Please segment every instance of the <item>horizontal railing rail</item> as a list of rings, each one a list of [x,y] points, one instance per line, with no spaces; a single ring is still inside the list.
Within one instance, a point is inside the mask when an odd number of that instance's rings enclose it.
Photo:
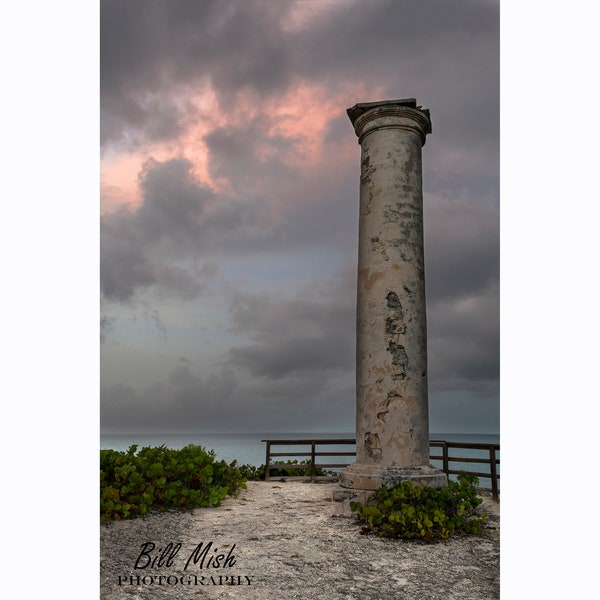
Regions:
[[[270,480],[270,471],[275,469],[298,470],[304,470],[309,469],[311,480],[315,480],[317,469],[338,468],[348,467],[348,463],[341,463],[337,462],[329,463],[317,463],[317,457],[327,457],[356,456],[356,451],[317,451],[317,445],[355,445],[355,439],[347,438],[342,439],[308,439],[286,440],[277,439],[275,440],[262,440],[266,445],[265,480]],[[288,446],[290,445],[297,445],[310,446],[310,452],[272,452],[271,446]],[[308,463],[300,464],[274,463],[270,462],[272,457],[302,457],[310,459]]]
[[[309,470],[310,478],[314,480],[319,469],[337,469],[347,467],[348,463],[333,462],[329,463],[316,462],[318,457],[339,457],[356,456],[356,451],[318,451],[317,447],[324,445],[356,445],[356,440],[351,438],[335,439],[307,439],[272,439],[260,440],[266,444],[265,479],[269,481],[271,472],[276,469],[297,470]],[[452,442],[442,440],[430,440],[430,460],[441,461],[441,469],[448,475],[457,475],[462,474],[473,475],[479,478],[490,479],[493,498],[498,500],[500,491],[499,486],[500,475],[499,470],[500,459],[498,455],[500,448],[500,444]],[[310,451],[294,452],[277,451],[273,453],[272,446],[310,446]],[[454,463],[466,463],[476,465],[488,465],[488,471],[475,471],[456,468]],[[292,464],[281,462],[272,462],[273,457],[303,457],[307,462],[296,464]],[[485,452],[485,456],[458,456],[450,452],[453,450],[464,450]],[[431,452],[436,448],[441,448],[441,455]]]
[[[500,457],[496,454],[500,452],[500,444],[454,442],[450,442],[442,440],[430,440],[430,460],[438,460],[442,462],[441,468],[448,475],[457,474],[455,475],[465,474],[475,476],[479,478],[490,479],[493,498],[498,501],[500,492],[499,485],[500,474],[498,468],[500,464]],[[490,469],[487,471],[475,471],[455,468],[451,468],[450,463],[486,464]],[[449,451],[454,449],[461,449],[477,451],[483,451],[488,454],[484,457],[451,455]],[[436,455],[431,452],[432,448],[442,448],[442,455]]]

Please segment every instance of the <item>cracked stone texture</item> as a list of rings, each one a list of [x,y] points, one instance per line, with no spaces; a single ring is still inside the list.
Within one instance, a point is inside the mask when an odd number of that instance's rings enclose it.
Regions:
[[[429,113],[418,108],[414,99],[359,104],[348,111],[361,146],[361,156],[359,240],[357,287],[357,351],[356,376],[357,408],[357,464],[384,466],[420,466],[429,464],[426,314],[423,234],[422,146],[431,128]],[[379,440],[376,452],[366,441],[375,439]],[[375,479],[373,486],[380,487],[381,479]],[[396,399],[381,407],[386,398]],[[353,475],[349,472],[346,479],[350,481]]]
[[[342,489],[337,483],[314,483],[298,481],[271,481],[267,482],[250,482],[237,498],[227,498],[220,507],[157,513],[100,527],[101,600],[139,600],[193,598],[242,598],[250,600],[294,599],[369,600],[485,600],[499,598],[499,504],[484,494],[484,507],[491,516],[485,536],[457,538],[434,544],[426,544],[360,534],[360,525],[354,518],[333,516],[333,493]],[[205,581],[222,576],[251,576],[252,585],[118,585],[118,576],[182,576],[204,575]],[[226,555],[234,544],[235,565],[225,569],[182,570],[187,559],[200,542],[211,543]],[[142,546],[150,540],[162,547],[170,542],[183,544],[171,567],[139,570],[133,568]]]

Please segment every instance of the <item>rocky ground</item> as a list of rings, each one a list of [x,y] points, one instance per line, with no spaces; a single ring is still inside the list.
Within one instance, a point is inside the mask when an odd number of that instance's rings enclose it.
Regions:
[[[484,508],[490,516],[487,532],[483,537],[456,538],[446,542],[431,544],[386,539],[360,534],[360,525],[351,517],[333,516],[333,491],[340,489],[337,483],[316,483],[293,481],[249,482],[238,498],[227,498],[220,507],[158,513],[101,527],[101,600],[134,600],[204,598],[242,598],[250,600],[298,599],[365,600],[490,600],[499,598],[499,504],[484,495]]]

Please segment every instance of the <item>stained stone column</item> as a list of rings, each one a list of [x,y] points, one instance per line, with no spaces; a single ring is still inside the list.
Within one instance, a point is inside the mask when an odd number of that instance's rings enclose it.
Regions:
[[[356,418],[357,460],[341,473],[340,483],[343,487],[371,491],[383,485],[393,486],[406,479],[437,487],[447,485],[447,475],[429,465],[429,445],[426,322],[423,233],[422,147],[431,128],[429,110],[417,107],[415,99],[397,100],[358,104],[347,110],[361,147],[360,204],[357,311]]]

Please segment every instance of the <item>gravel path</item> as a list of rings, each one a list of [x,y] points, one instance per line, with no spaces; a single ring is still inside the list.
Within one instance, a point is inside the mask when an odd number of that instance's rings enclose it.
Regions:
[[[446,543],[425,544],[360,535],[360,526],[353,518],[332,516],[332,493],[340,487],[336,483],[270,482],[249,482],[238,498],[227,498],[220,507],[181,512],[171,511],[101,526],[101,600],[134,600],[204,598],[243,598],[249,600],[301,599],[362,600],[490,600],[499,598],[499,504],[484,496],[484,505],[491,517],[486,536],[453,539]]]

